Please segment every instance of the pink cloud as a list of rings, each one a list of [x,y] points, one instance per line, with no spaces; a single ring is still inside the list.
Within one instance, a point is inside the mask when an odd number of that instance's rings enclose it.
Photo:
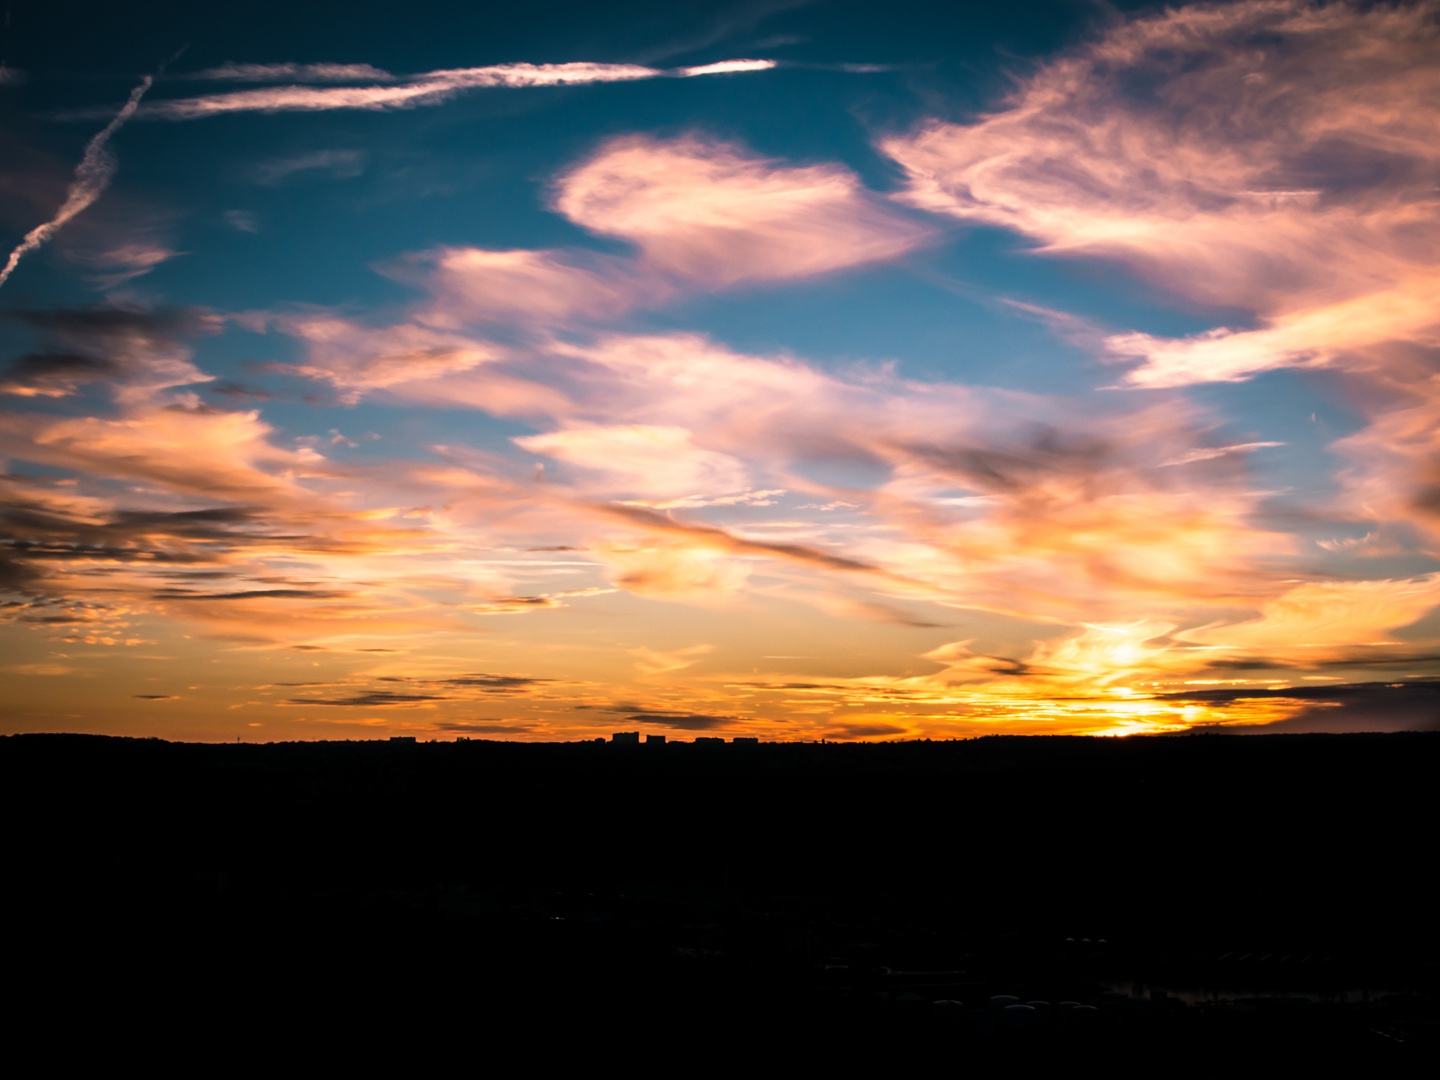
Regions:
[[[1440,573],[1412,579],[1384,579],[1365,581],[1320,581],[1295,586],[1261,605],[1259,619],[1224,626],[1200,628],[1184,635],[1188,640],[1240,649],[1261,649],[1267,653],[1313,663],[1346,646],[1406,645],[1394,639],[1390,631],[1414,622],[1440,604]]]
[[[1093,43],[1042,67],[1018,87],[1001,110],[968,124],[934,122],[881,144],[911,177],[906,201],[939,213],[1014,228],[1038,240],[1044,253],[1114,258],[1186,297],[1252,309],[1263,322],[1257,331],[1220,330],[1181,342],[1134,334],[1111,338],[1112,352],[1144,361],[1127,379],[1140,387],[1242,379],[1268,368],[1338,362],[1388,340],[1440,343],[1440,325],[1432,300],[1440,274],[1434,253],[1440,240],[1440,152],[1432,134],[1440,122],[1440,39],[1429,3],[1394,8],[1288,0],[1248,0],[1234,4],[1196,5],[1120,24]]]
[[[1404,381],[1397,379],[1384,389],[1402,391],[1399,401],[1375,410],[1374,421],[1358,432],[1334,443],[1332,448],[1349,460],[1349,466],[1340,473],[1345,497],[1340,507],[1359,520],[1403,523],[1417,527],[1424,538],[1420,546],[1430,555],[1440,555],[1440,386],[1423,368],[1416,378]],[[1384,545],[1381,549],[1394,554],[1393,545]]]
[[[515,250],[499,251],[471,248],[446,248],[410,258],[386,270],[393,277],[422,286],[434,295],[434,303],[423,312],[425,320],[435,326],[493,322],[552,324],[578,318],[590,319],[618,315],[638,304],[654,304],[670,298],[677,290],[632,259],[581,252]]]
[[[544,251],[444,248],[408,257],[384,269],[389,275],[428,290],[433,301],[416,315],[428,324],[442,328],[494,321],[540,327],[613,317],[635,307],[654,307],[696,288],[719,289],[751,281],[810,277],[901,255],[927,239],[932,231],[890,209],[863,188],[854,174],[839,166],[792,167],[750,156],[737,147],[694,137],[665,141],[639,137],[615,140],[557,181],[554,207],[580,226],[631,241],[639,250],[634,256],[603,255],[577,249]]]
[[[1433,3],[1392,6],[1283,0],[1244,0],[1238,3],[1194,5],[1120,23],[1089,44],[1043,66],[1017,86],[1002,108],[971,123],[932,122],[881,144],[910,175],[905,201],[940,214],[1016,229],[1037,241],[1039,254],[1111,259],[1188,299],[1248,309],[1255,318],[1251,327],[1220,326],[1183,339],[1140,333],[1113,333],[1096,344],[1112,358],[1136,363],[1121,380],[1128,386],[1156,389],[1214,381],[1242,381],[1281,368],[1328,367],[1343,372],[1348,397],[1370,418],[1370,427],[1334,445],[1352,464],[1341,474],[1345,494],[1324,509],[1356,520],[1417,526],[1432,549],[1440,532],[1440,474],[1434,465],[1440,408],[1434,389],[1432,353],[1440,346],[1440,143],[1440,28]]]
[[[94,474],[156,483],[169,490],[220,499],[243,501],[301,497],[294,481],[304,475],[327,470],[323,459],[310,450],[287,451],[270,444],[271,428],[260,419],[258,411],[222,412],[202,407],[197,401],[181,398],[166,404],[150,404],[131,409],[119,416],[58,418],[35,414],[10,414],[0,432],[0,450],[5,456]]]
[[[676,426],[622,425],[568,427],[551,433],[516,438],[512,441],[528,451],[568,463],[597,477],[608,491],[655,497],[683,496],[698,492],[731,491],[745,488],[747,477],[743,463],[734,457],[694,445],[690,432]]]
[[[306,342],[309,347],[304,363],[276,367],[289,373],[331,384],[340,392],[342,401],[352,404],[370,391],[467,371],[497,358],[497,350],[483,342],[412,323],[374,329],[321,311],[309,314],[245,316],[244,321],[255,329],[275,328]]]
[[[100,289],[110,290],[149,273],[156,267],[179,253],[159,244],[142,240],[121,245],[102,252],[77,256],[77,260],[98,272],[91,278]]]
[[[573,221],[597,232],[621,237],[637,245],[646,266],[681,279],[717,288],[745,281],[807,277],[900,255],[928,239],[930,230],[880,204],[847,169],[834,165],[788,166],[750,156],[736,147],[695,137],[664,141],[638,136],[612,140],[589,160],[559,178],[554,206]]]

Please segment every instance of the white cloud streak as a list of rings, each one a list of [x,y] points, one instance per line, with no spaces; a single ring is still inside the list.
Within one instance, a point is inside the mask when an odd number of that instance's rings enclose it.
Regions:
[[[5,267],[0,272],[0,286],[6,282],[23,256],[43,245],[64,225],[95,202],[108,186],[117,166],[116,158],[106,149],[109,139],[137,110],[141,98],[154,79],[146,75],[132,92],[126,103],[106,127],[94,136],[87,145],[64,202],[54,218],[30,231],[11,253]]]
[[[142,119],[187,120],[234,112],[280,112],[355,109],[378,111],[442,104],[465,91],[478,88],[551,86],[630,81],[667,77],[685,77],[762,70],[776,66],[774,61],[736,60],[672,71],[638,65],[579,62],[540,65],[524,63],[441,70],[400,78],[373,68],[375,75],[365,76],[366,65],[230,65],[204,73],[207,77],[246,81],[265,81],[276,77],[296,80],[293,84],[153,102],[140,112]],[[345,81],[366,77],[372,78],[372,86],[312,86],[300,82]]]
[[[690,77],[706,75],[767,70],[777,66],[777,60],[731,60],[705,65],[679,69],[675,74],[681,77]]]

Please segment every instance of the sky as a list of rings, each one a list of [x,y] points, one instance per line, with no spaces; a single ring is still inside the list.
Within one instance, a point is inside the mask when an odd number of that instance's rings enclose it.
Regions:
[[[665,3],[112,5],[14,0],[0,34],[0,444],[0,732],[74,731],[206,741],[376,738],[574,740],[633,730],[677,739],[880,740],[1019,734],[1393,730],[1440,727],[1440,5],[1253,0],[1168,7],[1032,0],[1010,5],[822,0]]]

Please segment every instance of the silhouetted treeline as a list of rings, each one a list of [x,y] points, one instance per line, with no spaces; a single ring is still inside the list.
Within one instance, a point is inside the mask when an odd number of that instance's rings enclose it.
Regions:
[[[1098,1039],[1198,1044],[1294,1039],[1385,1055],[1433,1045],[1437,936],[1430,863],[1440,734],[1102,739],[994,737],[954,742],[723,745],[350,742],[216,745],[65,735],[0,738],[0,782],[8,824],[6,908],[21,971],[51,994],[154,995],[193,1020],[284,1006],[351,1018],[382,994],[391,1013],[518,1026],[549,1023],[543,1002],[585,1002],[570,1024],[653,1023],[674,1031],[699,1022],[826,1033],[830,1041],[898,1038],[910,1046],[1086,1046]]]

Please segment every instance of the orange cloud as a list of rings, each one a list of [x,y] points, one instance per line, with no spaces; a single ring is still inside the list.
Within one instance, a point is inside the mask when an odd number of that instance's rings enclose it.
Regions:
[[[1304,583],[1261,605],[1259,619],[1225,626],[1199,628],[1183,635],[1186,639],[1241,650],[1263,650],[1266,655],[1294,658],[1302,662],[1316,662],[1329,655],[1344,654],[1343,646],[1399,645],[1388,632],[1415,622],[1440,604],[1440,573],[1411,579]]]
[[[1175,402],[1132,409],[1121,399],[1082,421],[1064,401],[948,385],[909,383],[884,370],[834,376],[787,357],[744,356],[693,335],[605,335],[586,342],[544,342],[529,353],[528,369],[512,356],[388,386],[388,392],[415,402],[476,405],[505,416],[522,399],[542,431],[513,440],[519,447],[565,465],[536,485],[493,487],[499,461],[460,454],[451,473],[426,467],[410,474],[450,504],[465,490],[489,509],[501,501],[535,525],[595,544],[622,586],[658,596],[732,595],[748,577],[734,556],[869,576],[872,587],[912,598],[1048,618],[1122,618],[1127,605],[1249,602],[1272,589],[1255,561],[1293,557],[1294,541],[1253,525],[1259,497],[1246,475],[1244,457],[1267,446],[1216,439],[1212,420]],[[702,509],[775,502],[746,496],[756,492],[809,491],[854,507],[846,521],[818,512],[781,540],[655,514],[648,506]],[[342,357],[368,356],[397,342],[431,341],[443,367],[451,357],[479,356],[490,347],[460,332],[413,326],[374,331],[320,319],[328,340],[343,342]],[[864,490],[836,490],[803,478],[814,461],[854,461],[882,474]],[[349,368],[326,354],[310,362],[319,377],[364,380],[370,360]],[[598,513],[649,540],[607,537]],[[496,377],[536,392],[491,393]],[[380,370],[404,372],[407,361],[386,361]],[[868,519],[879,532],[856,529]]]
[[[113,417],[96,416],[60,418],[31,414],[8,414],[0,434],[0,452],[6,456],[104,476],[154,482],[169,490],[215,499],[267,501],[278,498],[303,498],[297,482],[303,477],[334,472],[319,454],[304,448],[287,452],[268,441],[272,429],[260,417],[258,411],[226,412],[212,410],[185,396],[164,405],[146,405]]]
[[[1385,522],[1402,522],[1418,527],[1423,537],[1420,547],[1432,556],[1440,553],[1440,380],[1422,370],[1409,379],[1393,378],[1383,387],[1398,401],[1389,408],[1378,409],[1371,423],[1360,431],[1336,442],[1332,447],[1352,463],[1339,475],[1345,490],[1344,506],[1355,518]],[[1380,545],[1380,551],[1394,551],[1395,544]]]
[[[726,552],[695,544],[614,540],[591,544],[590,550],[606,568],[610,580],[619,587],[636,595],[657,599],[702,601],[722,599],[735,594],[744,586],[751,569],[745,562],[728,557]]]
[[[1269,592],[1263,561],[1294,554],[1295,544],[1288,536],[1258,528],[1251,520],[1259,500],[1233,447],[1205,449],[1199,417],[1173,404],[1083,422],[985,433],[983,441],[928,444],[911,439],[888,448],[896,463],[896,480],[879,491],[876,506],[906,525],[910,536],[927,544],[935,554],[910,553],[917,574],[937,576],[952,586],[952,602],[1052,617],[1118,617],[1140,605],[1233,602]]]

